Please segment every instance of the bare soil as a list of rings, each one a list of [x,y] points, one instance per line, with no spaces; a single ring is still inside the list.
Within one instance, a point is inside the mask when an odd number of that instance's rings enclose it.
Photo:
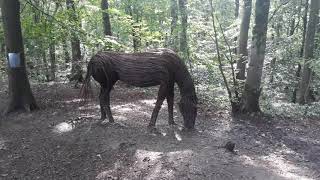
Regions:
[[[206,101],[200,97],[201,101],[196,126],[196,131],[190,132],[181,131],[182,117],[175,106],[175,120],[178,125],[170,127],[167,122],[168,116],[166,102],[161,110],[157,122],[157,129],[159,133],[152,133],[147,130],[147,125],[151,115],[157,94],[157,87],[145,89],[129,87],[120,84],[116,85],[111,96],[112,109],[116,123],[101,125],[97,123],[100,117],[97,95],[85,106],[81,106],[78,99],[79,89],[75,89],[70,85],[62,83],[34,84],[33,92],[41,109],[31,113],[15,113],[8,116],[1,115],[0,136],[0,179],[95,179],[99,180],[108,179],[211,179],[223,180],[236,179],[320,179],[320,119],[291,119],[284,117],[253,116],[232,117],[227,109],[220,109],[207,105]],[[0,111],[4,110],[7,103],[8,97],[4,84],[0,84]],[[221,147],[230,140],[236,144],[236,152],[232,153]],[[176,92],[176,103],[180,97]]]

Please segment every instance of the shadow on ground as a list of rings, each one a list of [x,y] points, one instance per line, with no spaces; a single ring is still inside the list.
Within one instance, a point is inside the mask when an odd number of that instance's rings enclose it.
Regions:
[[[167,110],[165,104],[160,112],[157,123],[158,133],[150,133],[146,128],[153,108],[158,88],[141,89],[117,85],[111,95],[112,110],[117,123],[102,125],[98,124],[99,114],[99,108],[97,98],[92,99],[86,106],[79,106],[78,89],[72,89],[70,85],[56,83],[49,85],[36,85],[34,91],[41,109],[32,113],[12,114],[6,117],[2,117],[2,123],[0,127],[0,179],[116,179],[282,179],[320,179],[319,165],[320,139],[318,128],[319,122],[310,120],[278,119],[263,117],[242,117],[232,118],[226,110],[217,110],[213,108],[201,106],[196,126],[197,130],[193,132],[181,132],[181,116],[175,109],[174,116],[178,125],[170,127],[167,123]],[[220,146],[232,139],[236,144],[236,153],[230,153]],[[4,109],[7,95],[4,91],[0,91],[0,108]]]

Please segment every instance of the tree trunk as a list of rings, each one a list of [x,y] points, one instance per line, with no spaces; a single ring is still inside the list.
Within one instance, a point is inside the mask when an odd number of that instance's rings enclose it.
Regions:
[[[101,0],[101,8],[103,11],[103,20],[104,34],[107,35],[112,36],[111,26],[109,14],[107,11],[108,11],[109,5],[108,0]]]
[[[64,44],[62,44],[63,48],[63,52],[64,52],[66,68],[68,68],[68,64],[70,61],[70,56],[67,42],[64,38],[62,43]]]
[[[238,18],[239,16],[240,2],[240,0],[235,0],[235,18]]]
[[[138,24],[140,21],[139,17],[139,13],[134,5],[128,4],[127,5],[125,10],[126,14],[130,15],[132,20],[131,22],[132,32],[132,39],[134,52],[138,52],[141,44],[140,31],[140,25],[138,25],[134,24],[136,23]]]
[[[140,28],[140,25],[136,25],[132,24],[133,26],[132,25],[133,30],[132,32],[133,40],[133,44],[134,52],[139,52],[139,49],[141,45],[140,30],[141,26]],[[136,23],[140,22],[139,21],[139,18],[137,16]]]
[[[0,45],[0,53],[3,54],[5,53],[5,45],[6,44],[2,43]]]
[[[268,24],[268,19],[270,4],[270,0],[256,0],[255,8],[255,25],[253,30],[253,34],[251,50],[251,54],[249,63],[248,74],[246,79],[243,99],[243,103],[242,108],[243,112],[260,112],[259,100],[261,91],[261,80],[264,61],[265,55],[266,43]]]
[[[240,1],[239,0],[235,0],[235,19],[237,20],[239,17]],[[234,47],[233,52],[234,50],[234,54],[237,54],[237,50],[236,45],[238,38],[239,37],[235,37],[234,40],[234,45],[235,43]]]
[[[27,75],[25,63],[25,58],[22,37],[20,18],[20,4],[18,0],[1,0],[1,9],[3,21],[3,27],[4,31],[6,48],[7,52],[8,63],[9,95],[10,96],[9,103],[7,110],[7,113],[19,110],[24,110],[28,111],[37,109],[36,101],[32,93]]]
[[[49,82],[50,80],[49,72],[48,67],[47,55],[45,50],[43,50],[42,55],[43,62],[44,66],[42,66],[44,70],[44,74],[46,78],[46,81]]]
[[[172,17],[171,24],[170,41],[170,46],[176,53],[178,50],[178,46],[177,42],[178,40],[177,27],[178,19],[178,15],[177,10],[178,12],[178,7],[177,0],[171,0],[170,8],[171,12],[171,19]]]
[[[187,0],[179,0],[179,8],[181,19],[181,24],[180,41],[180,51],[182,52],[184,60],[188,60],[188,51],[187,34],[187,30],[188,20],[187,9],[186,4],[187,6]]]
[[[320,4],[319,0],[311,0],[309,16],[309,20],[306,33],[304,49],[304,64],[301,78],[300,83],[298,95],[298,103],[300,104],[304,104],[308,102],[309,96],[309,90],[312,78],[312,71],[309,63],[310,61],[313,57],[314,48],[315,44],[315,36],[316,30],[319,20],[319,12]]]
[[[38,47],[35,47],[37,53],[35,54],[35,58],[34,60],[36,65],[35,68],[36,73],[36,77],[39,78],[41,74],[41,64],[40,53],[38,52],[41,52],[42,46]],[[33,8],[33,19],[35,24],[38,25],[40,21],[40,12],[35,8]],[[34,5],[37,7],[39,7],[39,0],[34,0]],[[35,42],[40,44],[41,42],[41,41],[39,42]]]
[[[83,77],[82,76],[81,57],[80,41],[75,33],[72,33],[71,41],[72,55],[72,59],[71,76],[70,80],[75,80],[77,83],[81,81],[82,81]],[[72,12],[71,17],[72,21],[77,22],[79,21],[75,11],[75,7],[74,2],[73,0],[67,0],[66,3],[68,9],[73,11]]]
[[[248,58],[248,48],[247,50],[248,42],[248,33],[250,25],[250,20],[252,8],[252,0],[244,0],[243,13],[242,19],[241,22],[239,40],[238,49],[239,59],[237,62],[237,71],[236,78],[242,80],[246,79],[245,78],[246,62]]]
[[[50,78],[51,76],[50,80],[52,81],[55,81],[56,77],[55,75],[56,71],[56,61],[55,46],[54,42],[52,42],[49,46],[50,63],[50,71],[51,73]]]
[[[276,35],[276,39],[274,33],[272,33],[272,40],[276,47],[279,47],[279,42],[281,38],[281,24],[279,23],[282,23],[278,21],[276,27],[274,27],[274,25],[271,27],[275,28]],[[276,54],[272,59],[270,63],[270,79],[269,83],[273,83],[274,81],[274,76],[276,69],[276,65],[277,59]],[[290,32],[294,33],[294,29],[293,32],[290,28]],[[281,18],[282,20],[282,17]]]
[[[308,16],[309,2],[308,0],[305,0],[305,10],[304,15],[302,21],[303,19],[303,31],[301,47],[300,52],[300,56],[302,59],[304,52],[305,36],[306,35],[307,23]],[[297,97],[297,95],[299,83],[298,83],[295,88],[293,93],[292,100],[293,103],[296,103]],[[296,73],[296,80],[298,81],[300,79],[302,66],[301,65],[299,62]]]

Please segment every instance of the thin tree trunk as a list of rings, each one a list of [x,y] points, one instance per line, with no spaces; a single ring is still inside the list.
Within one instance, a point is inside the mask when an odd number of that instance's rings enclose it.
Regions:
[[[179,0],[179,8],[181,19],[181,24],[180,41],[180,51],[182,52],[184,60],[188,60],[188,48],[187,35],[188,17],[187,13],[187,9],[186,4],[187,6],[187,0]]]
[[[248,35],[250,24],[250,20],[252,8],[252,0],[244,0],[243,13],[242,19],[241,22],[239,40],[238,49],[239,59],[237,62],[237,71],[236,78],[242,80],[246,79],[245,78],[246,62],[248,58],[248,48],[247,50],[248,42]]]
[[[8,113],[22,109],[27,111],[34,110],[38,108],[34,97],[32,93],[27,75],[25,63],[25,59],[21,28],[20,17],[20,4],[18,0],[1,0],[1,10],[3,21],[3,26],[5,38],[6,49],[8,61],[8,65],[9,93],[9,104],[6,112]]]
[[[49,65],[48,64],[46,51],[44,49],[42,53],[42,58],[44,66],[42,66],[44,70],[44,74],[46,78],[46,81],[49,82],[50,80],[49,72],[48,67]]]
[[[70,80],[75,80],[77,83],[82,81],[83,80],[82,73],[81,60],[81,56],[80,41],[75,33],[72,33],[71,41],[72,55],[72,59],[71,76]],[[72,11],[71,17],[72,21],[77,22],[79,21],[77,16],[76,14],[74,2],[73,0],[67,0],[66,3],[68,9]]]
[[[177,27],[178,19],[178,15],[177,10],[178,12],[178,7],[177,0],[171,0],[170,10],[171,14],[171,24],[170,41],[170,46],[173,50],[177,52],[178,50],[178,43],[177,45],[178,40]]]
[[[314,48],[315,44],[315,38],[316,28],[318,24],[319,20],[319,12],[320,4],[319,0],[311,0],[309,16],[309,21],[307,27],[304,49],[304,64],[301,78],[300,83],[298,95],[298,103],[300,104],[304,104],[308,102],[309,97],[309,93],[312,77],[312,71],[309,64],[310,61],[313,57]]]
[[[266,43],[268,24],[268,19],[270,4],[270,0],[256,0],[255,19],[255,25],[253,31],[253,37],[252,41],[251,54],[249,63],[248,74],[246,79],[243,100],[242,112],[260,112],[259,100],[261,91],[261,83],[262,73],[265,55]]]
[[[229,87],[229,85],[227,79],[223,70],[223,66],[222,62],[221,57],[219,46],[217,30],[216,31],[215,21],[214,10],[212,0],[209,0],[209,2],[211,10],[210,15],[211,13],[212,22],[214,33],[214,39],[216,48],[218,63],[219,61],[219,69],[223,79],[224,83],[226,87],[230,103],[231,103],[232,108],[232,112],[236,112],[237,110],[235,108],[235,102],[234,104],[232,93]]]
[[[275,40],[274,33],[272,35],[272,41],[275,42],[276,47],[280,46],[279,45],[279,40],[281,37],[281,27],[280,22],[277,22],[276,29],[275,28],[276,34],[276,38]],[[270,76],[270,81],[268,82],[273,83],[274,81],[274,77],[276,66],[277,59],[276,54],[272,59],[270,63],[270,67],[271,71]],[[294,29],[292,32],[293,33],[294,33]],[[291,30],[289,31],[291,32]]]
[[[1,55],[2,54],[6,53],[5,52],[5,43],[1,43],[0,48]]]
[[[303,29],[302,42],[300,51],[300,55],[299,55],[302,59],[304,52],[304,48],[305,40],[307,25],[308,14],[309,4],[309,0],[305,0],[305,10],[304,15],[302,21],[303,19]],[[292,100],[293,103],[296,103],[297,98],[297,94],[299,86],[299,83],[298,83],[295,88],[293,93]],[[302,66],[301,65],[299,62],[298,65],[296,73],[296,80],[298,81],[300,79]]]
[[[56,61],[55,46],[54,42],[52,42],[49,46],[50,63],[50,73],[51,71],[50,75],[51,73],[50,78],[51,76],[50,80],[52,81],[55,81],[56,77]]]
[[[42,46],[38,47],[35,47],[36,51],[37,52],[35,56],[37,56],[34,59],[36,65],[35,68],[36,73],[36,77],[39,78],[41,73],[40,70],[41,72],[41,60],[39,56],[41,51]],[[38,11],[34,8],[33,9],[33,19],[35,24],[38,24],[40,21],[40,12]],[[39,7],[39,0],[35,0],[34,3],[36,7]],[[40,42],[42,41],[38,42],[36,43],[42,43]]]
[[[66,68],[68,68],[68,64],[70,61],[70,56],[67,42],[64,38],[62,43],[64,55],[65,60]]]
[[[108,0],[101,0],[101,8],[103,11],[103,20],[104,34],[107,35],[112,36],[111,26],[109,13],[107,12],[109,8],[109,5]]]
[[[240,2],[240,0],[235,0],[235,18],[238,18],[239,16]]]
[[[130,4],[128,4],[126,8],[126,13],[131,16],[132,20],[131,22],[132,30],[132,39],[134,52],[138,52],[139,51],[140,43],[141,45],[141,40],[139,36],[140,26],[135,24],[135,23],[139,24],[137,23],[141,20],[139,20],[139,15],[135,7]],[[136,15],[136,18],[133,16]]]
[[[237,20],[239,17],[240,1],[241,0],[235,0],[235,19]],[[235,37],[234,40],[235,47],[234,45],[235,48],[233,50],[235,55],[236,53],[237,55],[237,49],[236,45],[238,38],[239,37]]]
[[[56,51],[55,53],[56,47],[55,43],[56,43],[54,38],[50,38],[49,50],[50,64],[50,79],[51,81],[55,81],[56,77]],[[55,26],[54,25],[54,21],[52,20],[49,21],[50,25],[50,31],[49,33],[50,37],[54,37],[54,30]],[[54,17],[57,12],[59,7],[57,3],[55,3],[55,9],[53,13],[53,15]]]
[[[140,30],[140,26],[138,25],[133,25],[133,29],[132,33],[133,37],[133,44],[134,52],[139,52],[140,44],[141,46],[141,41],[139,32]],[[139,21],[139,18],[137,16],[136,23],[140,22]]]

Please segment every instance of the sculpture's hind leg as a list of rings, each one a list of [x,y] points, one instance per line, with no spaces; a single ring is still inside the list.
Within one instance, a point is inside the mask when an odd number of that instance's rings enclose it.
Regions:
[[[161,108],[162,104],[164,100],[167,95],[167,84],[162,83],[160,86],[157,99],[156,104],[152,113],[151,119],[149,123],[149,127],[154,127],[156,123],[156,121],[159,111]]]
[[[100,101],[101,116],[101,120],[104,120],[106,118],[106,114],[108,116],[109,122],[114,122],[114,121],[110,107],[110,92],[112,88],[111,87],[109,88],[101,87],[100,96],[99,95]]]
[[[173,83],[169,83],[167,95],[166,99],[167,97],[168,111],[169,116],[168,123],[170,125],[176,124],[175,123],[173,117],[173,112],[174,96],[174,81]]]
[[[106,104],[105,93],[106,89],[102,87],[100,89],[99,99],[100,103],[101,119],[102,120],[104,120],[106,117],[106,112],[104,107],[105,107],[107,103]]]

